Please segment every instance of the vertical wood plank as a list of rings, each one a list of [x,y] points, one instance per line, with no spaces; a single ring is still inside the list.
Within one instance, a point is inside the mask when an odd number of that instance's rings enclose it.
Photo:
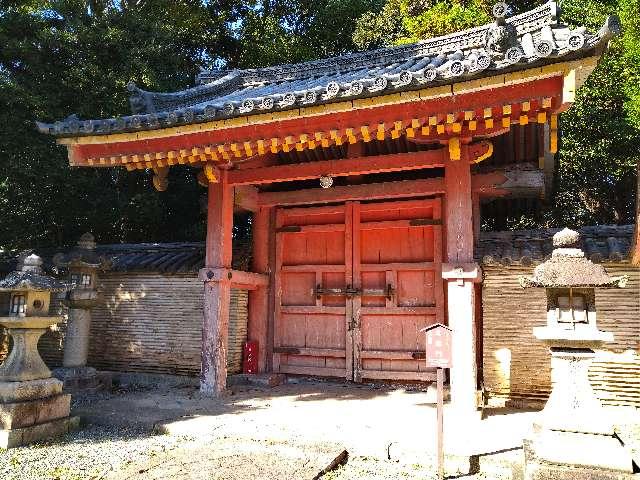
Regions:
[[[434,280],[435,294],[435,299],[437,308],[436,319],[437,323],[445,324],[445,309],[444,288],[442,274],[443,248],[443,238],[442,225],[433,225],[434,237],[434,249],[433,260],[435,264]],[[440,198],[434,208],[433,219],[442,219],[442,204]]]
[[[268,295],[267,339],[266,352],[266,372],[273,372],[273,352],[275,324],[275,276],[277,270],[275,266],[276,262],[276,220],[277,210],[271,207],[269,215],[269,261],[268,259],[270,281]]]
[[[471,186],[471,175],[469,162],[463,156],[462,160],[446,162],[445,171],[446,201],[446,254],[449,262],[473,262],[473,234]]]
[[[361,253],[361,236],[360,225],[361,219],[360,206],[360,202],[354,202],[351,207],[352,232],[352,278],[353,284],[356,289],[363,289],[361,269],[362,258]],[[352,332],[352,350],[353,380],[356,382],[362,382],[362,364],[361,360],[362,340],[361,310],[362,300],[362,296],[359,295],[352,299],[352,313],[354,320],[354,328]],[[346,361],[349,362],[349,357]]]
[[[266,368],[269,292],[269,287],[265,286],[248,292],[248,340],[258,342],[258,373],[264,373]],[[263,207],[254,212],[252,226],[252,246],[253,258],[252,269],[254,273],[269,274],[269,236],[270,208]]]
[[[279,232],[275,234],[276,241],[275,258],[274,298],[274,347],[278,347],[282,345],[281,338],[281,333],[278,328],[282,326],[284,320],[281,309],[282,303],[282,275],[281,271],[283,259],[283,247],[284,233]],[[275,231],[281,228],[284,222],[284,212],[281,210],[277,210],[275,222]],[[280,363],[281,357],[279,353],[273,353],[273,372],[280,372]]]
[[[353,215],[353,203],[348,201],[345,205],[345,224],[344,247],[345,277],[345,286],[354,285],[354,281],[352,268],[353,260],[353,232],[354,228]],[[354,298],[345,297],[345,304],[345,376],[347,380],[353,380],[353,351],[354,347],[353,340],[354,331],[353,312],[353,304]]]
[[[451,276],[447,281],[447,308],[449,325],[452,329],[452,353],[453,367],[451,371],[451,403],[460,415],[470,415],[476,411],[476,400],[475,396],[477,384],[476,346],[474,310],[474,286],[472,282]],[[471,187],[471,175],[467,150],[463,156],[463,161],[448,161],[445,167],[446,207],[446,249],[447,261],[454,265],[473,262],[473,215]],[[513,143],[511,141],[509,151],[513,152]],[[512,140],[513,136],[509,135],[508,140]]]
[[[473,227],[474,245],[478,245],[480,235],[481,227],[481,210],[480,197],[478,193],[472,193],[472,205],[473,223]]]

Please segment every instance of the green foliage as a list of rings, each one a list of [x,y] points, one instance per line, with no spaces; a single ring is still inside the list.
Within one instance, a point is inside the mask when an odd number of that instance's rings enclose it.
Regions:
[[[404,19],[404,28],[410,35],[400,40],[404,42],[413,42],[418,40],[443,35],[455,31],[470,28],[477,25],[486,23],[490,21],[490,7],[484,0],[472,0],[463,2],[459,0],[434,2],[430,8],[414,16],[409,16]]]
[[[616,41],[603,57],[599,65],[579,91],[576,101],[569,111],[561,115],[561,145],[558,157],[559,167],[556,177],[556,192],[554,208],[549,211],[552,223],[578,225],[604,223],[628,223],[633,221],[636,177],[635,170],[640,157],[640,131],[629,122],[625,110],[625,83],[619,80],[625,78],[626,70],[621,41]]]
[[[355,21],[368,10],[381,8],[382,0],[265,0],[259,2],[245,14],[238,32],[238,37],[241,45],[239,57],[232,62],[244,68],[287,63],[294,63],[337,55],[353,50],[355,46],[352,38]]]
[[[620,0],[619,14],[623,25],[624,33],[622,40],[623,44],[623,56],[625,64],[625,76],[628,80],[625,85],[625,92],[629,98],[625,106],[632,122],[640,129],[640,0]]]
[[[383,7],[378,11],[369,11],[358,19],[354,36],[354,43],[361,49],[378,48],[387,45],[394,44],[409,43],[446,34],[484,24],[492,21],[491,10],[494,2],[486,0],[387,0]],[[531,0],[520,0],[516,2],[510,2],[510,6],[517,12],[529,9],[532,5]]]
[[[1,211],[0,250],[72,243],[85,231],[92,231],[100,242],[197,240],[204,237],[204,218],[200,206],[205,191],[197,185],[191,168],[184,166],[171,168],[169,190],[159,194],[150,185],[151,171],[126,172],[119,169],[69,169],[65,149],[34,129],[34,120],[54,121],[75,112],[82,118],[101,118],[129,112],[126,84],[133,79],[142,88],[157,91],[173,91],[191,86],[199,67],[212,65],[246,68],[321,58],[354,50],[413,41],[489,22],[491,0],[189,0],[0,0],[0,207]],[[619,12],[625,30],[580,92],[575,105],[561,117],[562,138],[555,195],[546,210],[533,217],[514,220],[510,224],[627,222],[633,207],[634,164],[638,161],[640,116],[640,0],[567,0],[563,5],[563,20],[597,29],[608,14]],[[516,12],[532,7],[531,0],[520,0],[512,5]],[[245,218],[236,228],[237,235],[246,235],[248,222]]]
[[[190,86],[200,64],[233,56],[238,46],[231,27],[243,10],[242,2],[204,2],[159,0],[153,2],[56,0],[21,2],[0,1],[0,126],[0,204],[3,227],[0,231],[0,248],[8,249],[73,243],[85,231],[92,231],[101,242],[197,239],[203,235],[203,220],[198,201],[202,191],[187,168],[171,170],[169,192],[159,194],[150,185],[150,172],[124,172],[120,169],[69,169],[65,149],[57,146],[52,138],[36,133],[34,120],[55,121],[74,112],[87,119],[128,113],[126,83],[134,79],[141,87],[156,90],[173,90]]]

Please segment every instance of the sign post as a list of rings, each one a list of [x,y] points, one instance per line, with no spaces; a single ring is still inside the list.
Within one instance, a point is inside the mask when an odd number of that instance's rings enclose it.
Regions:
[[[444,462],[443,417],[444,395],[444,368],[451,368],[451,329],[443,324],[435,324],[421,330],[425,332],[426,340],[426,361],[427,367],[436,368],[437,378],[437,450],[438,480],[444,480]]]

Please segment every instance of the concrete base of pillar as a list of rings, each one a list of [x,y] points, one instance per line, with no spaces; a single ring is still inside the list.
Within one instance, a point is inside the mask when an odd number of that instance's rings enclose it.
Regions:
[[[276,373],[268,373],[264,374],[238,374],[229,376],[227,380],[227,386],[244,385],[250,385],[262,387],[273,387],[281,385],[285,383],[286,379],[285,375]]]
[[[0,448],[7,449],[31,444],[37,442],[50,439],[64,435],[72,431],[77,430],[80,426],[80,417],[68,417],[28,427],[8,430],[0,430]]]
[[[5,403],[0,403],[0,428],[10,430],[28,427],[54,420],[64,418],[69,416],[70,408],[71,395],[65,394],[61,394],[44,398],[25,401]]]
[[[53,370],[53,376],[63,382],[63,390],[68,393],[89,393],[97,391],[110,390],[112,386],[112,374],[109,372],[102,372],[98,371],[93,367],[61,367]]]

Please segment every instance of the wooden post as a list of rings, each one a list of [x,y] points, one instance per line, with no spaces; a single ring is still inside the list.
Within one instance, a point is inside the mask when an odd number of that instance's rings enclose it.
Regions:
[[[203,394],[217,396],[221,394],[226,388],[229,308],[230,300],[231,281],[230,277],[232,253],[233,203],[233,190],[228,185],[226,179],[226,171],[222,171],[219,183],[210,183],[208,189],[207,233],[205,249],[205,267],[201,272],[200,278],[204,281],[204,314],[202,332],[201,370],[200,389]]]
[[[437,366],[437,451],[438,473],[438,480],[444,480],[444,449],[443,442],[444,444],[443,435],[444,437],[443,426],[444,390],[444,369]]]
[[[473,232],[474,234],[474,245],[478,247],[481,228],[481,210],[480,197],[479,193],[473,193],[472,196]]]
[[[249,292],[248,315],[248,340],[258,342],[258,373],[266,372],[268,314],[269,290],[267,286],[263,286]],[[270,208],[261,207],[253,214],[252,235],[252,242],[253,260],[252,271],[258,273],[269,274],[269,238]]]
[[[473,263],[474,228],[473,221],[473,207],[469,150],[468,146],[462,146],[461,151],[451,156],[445,167],[446,202],[445,206],[446,230],[446,253],[447,263],[443,265],[443,277],[446,281],[448,322],[453,331],[452,344],[452,368],[450,380],[451,404],[457,415],[472,415],[476,410],[477,369],[476,360],[476,339],[474,309],[474,289],[473,282],[479,281],[479,267]]]
[[[451,160],[446,163],[445,170],[446,208],[446,253],[448,262],[473,262],[473,216],[470,163],[465,156],[462,160]]]

